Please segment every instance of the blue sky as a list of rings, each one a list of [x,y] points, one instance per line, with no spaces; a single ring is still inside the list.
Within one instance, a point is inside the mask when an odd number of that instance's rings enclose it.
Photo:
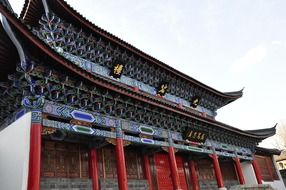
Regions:
[[[95,24],[171,66],[206,84],[223,92],[239,90],[245,86],[244,97],[226,106],[218,111],[218,115],[216,119],[223,122],[244,130],[273,127],[275,123],[286,124],[286,86],[286,64],[286,0],[241,0],[237,1],[221,0],[179,0],[175,1],[169,0],[146,0],[142,1],[122,0],[66,0],[70,5]],[[9,0],[17,13],[21,10],[24,0]],[[269,141],[263,144],[269,147]]]

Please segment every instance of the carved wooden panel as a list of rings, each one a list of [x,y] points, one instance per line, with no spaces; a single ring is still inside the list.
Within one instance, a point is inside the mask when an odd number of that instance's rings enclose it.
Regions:
[[[138,178],[137,163],[137,159],[136,154],[132,154],[132,152],[125,152],[126,169],[128,179],[129,178],[134,179]]]
[[[84,147],[78,144],[65,143],[61,142],[43,141],[42,152],[41,176],[46,177],[50,177],[73,178],[89,178],[88,171],[88,160],[87,149],[84,149]]]
[[[81,161],[81,177],[84,178],[88,178],[89,176],[89,168],[88,161],[89,159],[88,154],[88,150],[86,149],[81,149],[80,153]]]
[[[105,178],[117,178],[117,171],[116,158],[115,147],[113,146],[108,146],[103,148],[99,151],[98,157],[99,157],[98,161],[99,169],[99,173],[100,177]],[[125,155],[126,171],[128,179],[143,179],[144,177],[142,156],[139,151],[131,147],[129,147],[124,149]]]
[[[63,152],[59,151],[56,151],[55,158],[55,177],[68,177],[67,163],[66,156],[67,158],[66,153],[67,152],[61,151]],[[45,164],[44,162],[43,164]]]
[[[69,158],[65,160],[67,160],[67,165],[68,173],[69,177],[76,178],[80,177],[80,167],[79,152],[77,151],[69,151],[71,152],[67,152],[67,155],[65,155]]]
[[[206,180],[215,180],[215,176],[212,162],[210,159],[203,159],[196,161],[197,167],[198,179],[203,181]]]
[[[143,171],[142,166],[143,168],[142,155],[134,148],[127,148],[125,151],[125,160],[126,164],[127,176],[129,179],[143,179],[144,177]]]
[[[56,151],[54,149],[54,143],[43,143],[42,154],[42,163],[41,174],[42,176],[51,177],[55,177],[55,166],[56,158],[55,160]],[[44,151],[45,150],[47,151]],[[43,164],[44,163],[46,164]]]
[[[102,159],[104,163],[103,170],[104,168],[103,172],[105,173],[105,177],[108,178],[117,178],[116,158],[115,153],[115,148],[113,147],[107,147],[102,149]]]
[[[220,161],[220,166],[223,178],[223,180],[227,181],[228,180],[238,180],[238,177],[237,177],[234,165],[234,161],[232,160],[228,160],[226,161]]]
[[[99,177],[101,178],[105,178],[105,171],[104,164],[103,155],[103,151],[104,150],[100,149],[97,151],[98,159],[97,157],[98,161]]]

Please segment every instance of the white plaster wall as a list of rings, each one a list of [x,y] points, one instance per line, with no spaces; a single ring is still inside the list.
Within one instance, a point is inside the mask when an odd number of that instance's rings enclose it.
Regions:
[[[247,161],[243,162],[242,161],[241,165],[245,181],[246,185],[253,185],[257,184],[257,182],[253,167],[252,166],[251,162]]]
[[[272,188],[276,190],[286,190],[283,182],[284,181],[276,180],[272,182],[267,182],[263,181],[263,184],[267,184],[271,185]]]
[[[27,190],[28,169],[29,161],[29,151],[30,139],[31,117],[31,113],[28,113],[23,116],[0,132],[0,190]]]

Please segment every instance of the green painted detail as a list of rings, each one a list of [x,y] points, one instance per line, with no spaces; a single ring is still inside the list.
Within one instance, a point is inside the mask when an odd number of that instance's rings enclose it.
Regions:
[[[204,152],[205,151],[201,148],[195,147],[187,146],[187,150],[200,152]]]
[[[226,145],[222,145],[222,148],[227,149],[229,147]]]
[[[93,133],[92,129],[87,127],[81,126],[75,126],[74,129],[78,132],[89,134],[92,134]]]
[[[152,128],[144,126],[140,126],[139,130],[140,130],[141,133],[152,135],[154,134],[154,130]]]

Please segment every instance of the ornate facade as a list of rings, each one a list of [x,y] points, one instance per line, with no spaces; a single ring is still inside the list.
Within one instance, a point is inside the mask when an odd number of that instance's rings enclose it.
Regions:
[[[243,96],[241,91],[223,93],[177,71],[91,23],[62,0],[26,0],[19,19],[15,14],[6,0],[0,0],[1,25],[0,30],[0,118],[1,130],[28,112],[32,112],[31,146],[28,185],[29,190],[49,189],[53,186],[59,189],[70,189],[72,184],[82,184],[84,188],[93,190],[113,188],[122,190],[131,189],[185,189],[224,189],[234,185],[245,184],[240,161],[253,163],[258,183],[263,183],[254,157],[256,145],[264,139],[275,134],[275,128],[250,131],[243,131],[215,120],[216,110]]]

